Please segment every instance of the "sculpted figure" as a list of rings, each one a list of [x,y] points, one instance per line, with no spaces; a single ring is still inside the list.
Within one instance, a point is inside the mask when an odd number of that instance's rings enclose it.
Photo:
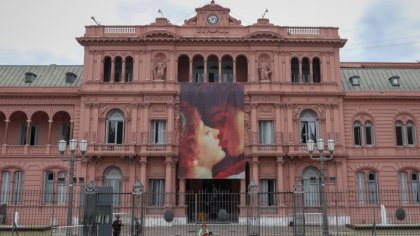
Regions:
[[[160,56],[159,58],[158,56],[157,61],[153,68],[153,76],[155,80],[164,80],[165,73],[166,69],[166,64],[160,61]]]
[[[265,60],[266,59],[262,59],[262,60],[259,65],[258,69],[260,77],[260,81],[261,80],[265,81],[270,80],[270,76],[271,72],[272,72],[271,67]]]

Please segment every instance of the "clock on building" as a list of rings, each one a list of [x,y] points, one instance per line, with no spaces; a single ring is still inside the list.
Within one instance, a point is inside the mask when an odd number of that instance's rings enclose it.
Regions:
[[[209,24],[214,25],[218,23],[218,17],[216,15],[212,14],[208,16],[207,20]]]

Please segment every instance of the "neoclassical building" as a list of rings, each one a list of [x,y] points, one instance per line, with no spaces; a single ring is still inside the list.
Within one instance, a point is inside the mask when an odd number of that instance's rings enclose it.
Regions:
[[[196,15],[180,25],[171,24],[166,18],[160,18],[148,25],[107,26],[101,25],[86,26],[85,34],[76,39],[84,49],[84,61],[75,66],[50,65],[42,66],[0,66],[0,168],[1,202],[7,202],[13,194],[28,190],[39,190],[45,193],[41,201],[46,204],[52,201],[50,193],[54,191],[64,196],[57,201],[64,203],[70,162],[61,160],[58,148],[58,140],[85,139],[90,143],[83,159],[75,163],[75,182],[78,186],[93,180],[99,186],[113,186],[114,192],[130,192],[137,178],[145,187],[146,192],[153,193],[155,205],[161,204],[160,194],[222,190],[234,193],[245,193],[251,180],[256,182],[260,193],[284,192],[293,191],[296,180],[302,182],[305,191],[317,193],[320,174],[320,163],[310,159],[306,146],[307,140],[332,139],[335,143],[333,160],[325,162],[326,190],[350,190],[358,192],[360,202],[378,202],[378,192],[385,189],[401,190],[401,201],[420,203],[420,164],[417,127],[420,121],[420,63],[340,63],[340,50],[347,42],[338,35],[338,28],[326,27],[286,27],[274,25],[265,17],[250,25],[244,25],[229,14],[230,10],[213,2],[196,9]],[[179,133],[183,118],[180,111],[182,105],[180,87],[185,83],[208,84],[241,84],[243,88],[243,138],[244,176],[237,178],[219,178],[197,179],[179,178]],[[267,193],[264,205],[275,206],[279,203]],[[306,200],[307,204],[317,204],[320,195],[315,194]]]

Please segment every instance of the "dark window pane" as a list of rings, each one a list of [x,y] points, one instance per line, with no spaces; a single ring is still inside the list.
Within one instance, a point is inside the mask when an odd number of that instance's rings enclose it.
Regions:
[[[354,126],[354,145],[361,146],[361,131],[360,126]]]
[[[124,132],[123,123],[124,122],[120,121],[118,122],[117,123],[117,144],[122,144],[123,142],[123,134]]]
[[[366,145],[373,145],[372,127],[371,126],[367,126],[365,130],[366,132]]]
[[[397,146],[402,146],[403,144],[403,140],[402,127],[397,125],[395,128],[396,130],[396,140]]]
[[[407,144],[410,145],[414,145],[415,140],[414,137],[414,127],[412,126],[407,126]]]

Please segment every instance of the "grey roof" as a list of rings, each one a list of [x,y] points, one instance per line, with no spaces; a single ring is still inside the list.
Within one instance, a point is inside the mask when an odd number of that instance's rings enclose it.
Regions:
[[[37,66],[29,65],[28,66],[22,65],[0,65],[0,87],[80,87],[83,75],[83,65],[35,65]],[[32,83],[25,83],[25,74],[29,72],[37,76]],[[73,73],[77,76],[73,82],[74,83],[66,83],[66,73],[69,72]]]
[[[344,91],[420,91],[420,69],[412,68],[396,69],[378,68],[341,68],[341,80],[343,85]],[[351,84],[350,77],[354,76],[356,75],[360,76],[360,86],[354,86]],[[389,80],[393,76],[400,76],[400,86],[393,86]]]

